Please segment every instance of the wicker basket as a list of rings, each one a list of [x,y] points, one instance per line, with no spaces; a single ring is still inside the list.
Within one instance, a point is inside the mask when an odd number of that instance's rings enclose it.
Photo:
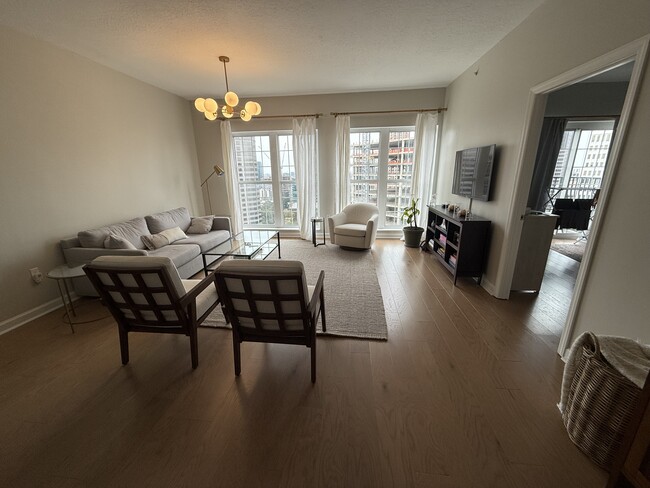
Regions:
[[[609,469],[620,444],[638,399],[641,390],[634,384],[615,370],[602,356],[597,338],[594,334],[590,334],[579,361],[570,389],[563,416],[563,420],[570,438],[577,446],[597,464],[605,469]]]

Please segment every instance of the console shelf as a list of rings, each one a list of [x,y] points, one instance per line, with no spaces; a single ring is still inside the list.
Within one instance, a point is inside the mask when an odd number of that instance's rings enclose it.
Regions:
[[[426,247],[433,255],[454,276],[454,286],[458,277],[466,276],[475,278],[480,285],[488,243],[489,232],[491,221],[474,215],[467,219],[456,216],[439,206],[429,206],[426,233]]]

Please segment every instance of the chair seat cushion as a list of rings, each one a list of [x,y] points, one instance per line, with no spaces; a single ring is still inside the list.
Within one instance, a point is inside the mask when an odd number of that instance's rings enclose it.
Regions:
[[[212,284],[206,287],[197,297],[196,300],[197,318],[202,316],[218,299],[217,291],[215,286]],[[202,280],[182,280],[182,283],[187,293],[200,283]]]
[[[367,229],[367,225],[365,224],[346,223],[335,226],[335,234],[348,236],[355,237],[365,237]]]

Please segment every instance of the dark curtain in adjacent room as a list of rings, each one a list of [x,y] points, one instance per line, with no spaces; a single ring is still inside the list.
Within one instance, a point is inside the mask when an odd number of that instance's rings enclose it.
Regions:
[[[536,157],[535,166],[529,194],[527,206],[534,210],[543,211],[543,208],[549,199],[548,190],[550,185],[561,146],[563,136],[567,122],[567,118],[554,118],[546,117],[544,121],[543,125]]]

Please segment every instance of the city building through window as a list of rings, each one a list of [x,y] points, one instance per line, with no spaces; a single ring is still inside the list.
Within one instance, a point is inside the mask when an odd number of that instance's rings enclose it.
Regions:
[[[242,215],[242,223],[245,228],[266,227],[285,228],[298,227],[297,208],[297,191],[291,132],[250,133],[233,135],[235,158],[239,183],[240,204]]]
[[[413,163],[415,131],[413,127],[399,128],[354,129],[350,132],[350,203],[372,203],[379,207],[379,228],[398,228],[403,226],[401,219],[402,209],[410,204]]]

